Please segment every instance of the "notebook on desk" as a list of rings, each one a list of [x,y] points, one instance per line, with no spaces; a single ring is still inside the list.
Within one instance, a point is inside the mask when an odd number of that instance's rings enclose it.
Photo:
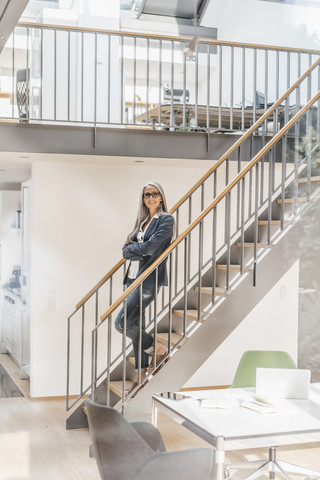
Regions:
[[[307,399],[309,398],[309,394],[311,373],[310,370],[304,369],[293,369],[271,368],[257,368],[256,373],[256,394],[261,397],[270,398],[284,398]]]

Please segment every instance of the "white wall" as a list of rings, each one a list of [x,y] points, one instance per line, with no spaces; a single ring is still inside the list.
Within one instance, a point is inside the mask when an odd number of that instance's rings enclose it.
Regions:
[[[242,355],[247,350],[283,350],[288,352],[297,363],[298,352],[298,299],[299,277],[299,262],[298,260],[274,286],[263,299],[250,313],[245,319],[219,347],[184,386],[190,388],[195,387],[228,385],[232,383],[237,366]]]
[[[171,161],[157,160],[147,161],[143,164],[136,164],[132,161],[126,165],[119,159],[112,165],[34,162],[32,172],[32,187],[31,268],[31,396],[65,395],[66,381],[66,340],[67,318],[74,310],[75,305],[114,265],[121,257],[121,249],[127,234],[134,225],[140,191],[144,183],[152,179],[161,183],[167,193],[169,207],[173,205],[211,166],[211,162]]]
[[[251,43],[313,49],[319,49],[320,43],[319,8],[315,7],[287,4],[282,4],[268,1],[254,0],[216,0],[210,2],[203,23],[204,26],[218,27],[218,39]]]

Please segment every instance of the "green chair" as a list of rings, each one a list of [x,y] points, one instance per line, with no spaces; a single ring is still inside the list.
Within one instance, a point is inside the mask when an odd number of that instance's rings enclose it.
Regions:
[[[267,351],[249,350],[244,353],[241,358],[235,374],[235,376],[231,388],[252,387],[256,386],[256,368],[297,368],[295,363],[289,354],[284,351]]]
[[[256,368],[297,368],[296,364],[288,353],[283,351],[261,351],[251,350],[245,352],[242,356],[238,365],[233,382],[230,388],[256,387]],[[256,466],[257,468],[251,473],[246,476],[243,480],[251,480],[255,477],[262,474],[262,470],[267,470],[269,473],[269,478],[274,480],[276,472],[283,476],[286,480],[290,480],[290,477],[286,474],[285,469],[290,472],[302,475],[315,476],[318,480],[320,477],[320,472],[315,471],[285,462],[276,460],[276,446],[269,447],[269,455],[268,459],[246,462],[233,463],[225,466],[225,478],[229,477],[230,473],[229,469],[236,469],[247,466]]]

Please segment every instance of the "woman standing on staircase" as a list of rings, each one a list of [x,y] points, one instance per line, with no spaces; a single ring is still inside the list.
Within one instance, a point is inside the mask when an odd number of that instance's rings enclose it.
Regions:
[[[155,182],[148,182],[143,188],[141,193],[137,218],[133,231],[128,235],[127,240],[123,248],[123,258],[131,261],[124,279],[124,284],[128,286],[133,283],[135,279],[151,265],[169,245],[172,239],[174,226],[174,218],[168,213],[164,192],[161,186]],[[166,347],[158,343],[154,344],[154,338],[145,331],[145,309],[155,297],[155,280],[156,270],[143,281],[142,294],[142,327],[141,358],[141,380],[146,376],[148,367],[152,369],[154,365],[149,365],[149,356],[153,355],[156,348],[156,362],[158,363],[167,352]],[[126,336],[132,340],[134,352],[136,376],[127,393],[128,394],[138,385],[139,343],[140,299],[140,288],[136,288],[127,298]],[[166,258],[158,267],[158,291],[161,286],[168,285],[166,266]],[[115,321],[116,330],[123,334],[124,312],[122,308]]]

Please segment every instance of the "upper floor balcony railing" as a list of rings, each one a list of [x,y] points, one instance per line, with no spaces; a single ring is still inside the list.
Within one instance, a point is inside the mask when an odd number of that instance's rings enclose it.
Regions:
[[[128,127],[136,126],[156,129],[201,131],[247,129],[284,93],[319,56],[320,51],[237,43],[215,40],[199,40],[193,58],[184,54],[190,42],[189,38],[57,26],[20,23],[15,29],[0,57],[0,118],[17,119],[21,121]],[[305,104],[319,87],[319,78],[312,77],[308,85],[300,90],[300,104]]]

